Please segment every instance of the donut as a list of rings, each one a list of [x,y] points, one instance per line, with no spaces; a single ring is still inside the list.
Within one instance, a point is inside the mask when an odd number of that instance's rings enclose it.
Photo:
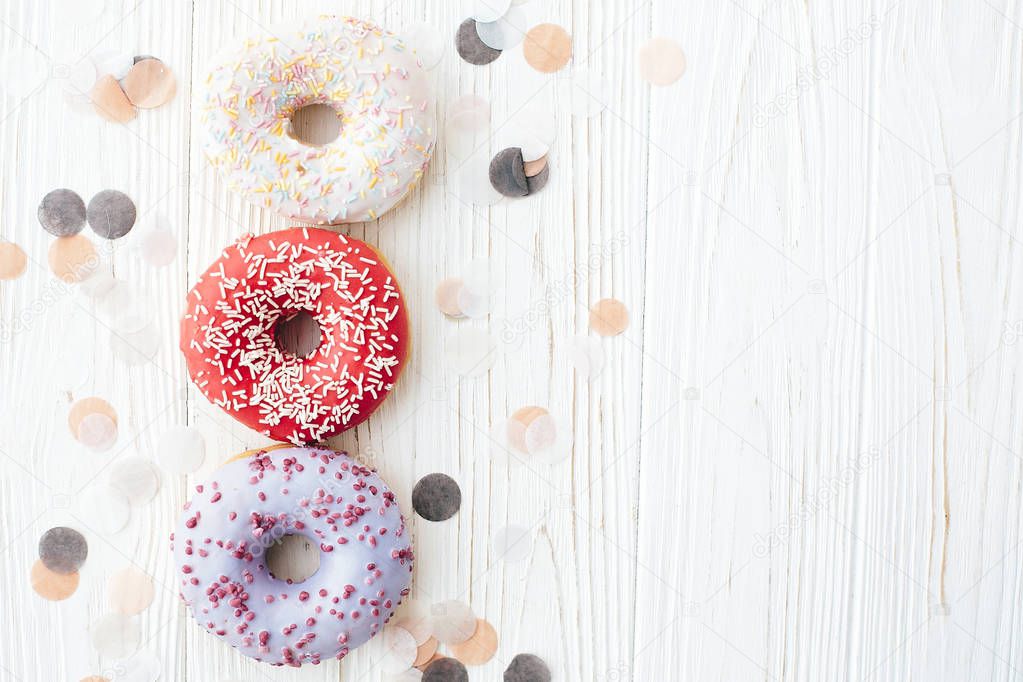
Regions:
[[[436,143],[436,112],[431,80],[413,51],[397,36],[372,23],[349,17],[324,16],[294,24],[272,26],[266,35],[227,49],[214,59],[200,103],[200,121],[206,132],[205,154],[232,190],[238,191],[255,204],[294,219],[321,225],[374,220],[397,204],[422,178]],[[298,110],[317,103],[335,108],[340,120],[340,136],[333,142],[321,145],[308,144],[294,137],[290,120]]]
[[[409,324],[404,299],[393,273],[375,250],[364,242],[320,228],[294,228],[257,236],[246,236],[225,249],[188,293],[179,340],[191,380],[208,399],[244,424],[275,440],[301,444],[315,443],[360,424],[380,405],[396,383],[408,355]],[[303,358],[280,349],[276,337],[278,324],[304,311],[319,325],[321,344],[309,355]]]
[[[393,493],[376,473],[343,453],[325,449],[288,446],[259,452],[223,465],[213,479],[197,486],[170,539],[179,594],[199,625],[251,658],[275,665],[301,666],[341,658],[379,632],[409,591],[414,555],[404,519]],[[286,535],[303,535],[320,547],[320,566],[313,575],[298,583],[274,578],[265,562],[266,550]]]

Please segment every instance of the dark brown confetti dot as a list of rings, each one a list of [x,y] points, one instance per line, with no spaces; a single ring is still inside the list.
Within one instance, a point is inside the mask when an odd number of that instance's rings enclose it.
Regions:
[[[527,180],[528,194],[531,195],[538,192],[544,188],[549,180],[550,170],[550,164],[547,164],[540,173],[532,177],[528,177]]]
[[[427,666],[423,673],[422,682],[468,682],[468,674],[464,665],[456,659],[450,658],[440,658],[435,660]]]
[[[456,49],[463,60],[474,65],[485,65],[491,63],[501,55],[501,51],[492,48],[485,44],[479,37],[474,19],[468,18],[460,25],[456,34]]]
[[[514,657],[504,673],[504,682],[551,682],[551,672],[543,660],[532,654],[519,654]]]
[[[48,569],[56,573],[65,574],[75,573],[85,562],[88,552],[88,546],[84,537],[78,532],[68,527],[54,527],[44,533],[39,542],[39,555],[42,562]]]
[[[412,491],[412,505],[417,514],[427,520],[437,522],[449,519],[459,510],[461,502],[461,494],[458,484],[450,477],[441,473],[432,473],[419,480]]]
[[[37,216],[42,227],[49,233],[58,237],[72,236],[78,233],[83,229],[86,219],[86,207],[82,198],[75,192],[69,189],[60,188],[49,192],[43,199],[38,207]]]
[[[529,185],[525,170],[521,149],[513,147],[502,150],[492,159],[489,168],[489,178],[493,188],[506,197],[523,197],[529,193]]]
[[[87,211],[87,217],[90,227],[101,237],[111,240],[122,237],[130,231],[135,223],[137,214],[134,202],[125,194],[116,190],[103,190],[97,194],[90,200]]]

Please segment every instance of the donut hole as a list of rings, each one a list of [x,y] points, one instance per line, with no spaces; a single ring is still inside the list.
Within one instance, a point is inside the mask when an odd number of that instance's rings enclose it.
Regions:
[[[275,341],[279,349],[286,355],[297,358],[306,359],[313,355],[322,342],[322,335],[319,323],[307,312],[301,311],[291,316],[280,320],[275,327]]]
[[[299,534],[289,534],[283,536],[266,550],[266,562],[268,570],[273,578],[292,584],[304,582],[318,571],[320,564],[320,551],[317,545],[306,536]]]
[[[329,144],[340,136],[342,124],[341,117],[338,111],[328,104],[320,103],[311,103],[297,109],[290,119],[290,135],[295,139],[307,145],[318,146]]]

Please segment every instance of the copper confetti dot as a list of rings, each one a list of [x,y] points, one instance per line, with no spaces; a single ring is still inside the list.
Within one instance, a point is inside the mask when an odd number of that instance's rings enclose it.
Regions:
[[[625,331],[629,323],[629,316],[627,308],[621,301],[611,298],[599,300],[591,307],[589,320],[590,328],[599,335],[604,337],[619,335]]]
[[[463,286],[463,282],[462,278],[452,277],[443,280],[437,285],[435,296],[437,305],[443,314],[455,318],[460,318],[465,316],[459,306],[458,299],[459,292]]]
[[[136,106],[146,109],[157,108],[168,102],[174,97],[176,90],[176,80],[172,71],[160,60],[153,58],[147,58],[136,61],[121,82],[125,94],[130,102]]]
[[[432,657],[424,664],[420,666],[416,666],[419,670],[424,671],[431,665],[436,661],[446,657],[439,653],[434,653]]]
[[[661,37],[655,37],[650,40],[639,49],[639,68],[641,77],[650,84],[657,86],[665,86],[673,84],[681,78],[686,69],[686,57],[680,45],[672,39]]]
[[[48,252],[48,263],[53,274],[67,283],[78,283],[88,278],[97,267],[99,263],[99,257],[91,241],[83,235],[79,234],[74,236],[58,238],[51,245]]]
[[[475,633],[465,642],[451,645],[451,652],[454,657],[466,665],[471,666],[483,665],[493,657],[498,645],[498,636],[492,625],[483,619],[478,619]]]
[[[468,682],[468,674],[463,664],[459,661],[453,658],[441,657],[430,663],[423,672],[422,682]]]
[[[537,193],[545,187],[549,179],[550,173],[550,164],[544,166],[536,176],[532,177],[527,177],[527,182],[528,194],[531,195]]]
[[[572,56],[572,39],[565,29],[555,24],[545,23],[531,28],[526,34],[523,49],[525,59],[530,66],[543,73],[553,73],[558,71],[566,65]]]
[[[117,79],[108,73],[97,80],[90,93],[90,97],[95,111],[102,117],[109,121],[116,123],[127,123],[136,117],[136,109],[128,98]]]
[[[548,166],[548,156],[545,155],[538,159],[524,163],[524,170],[527,178],[531,178],[540,174]]]
[[[416,658],[412,666],[418,668],[426,665],[433,660],[437,652],[439,644],[438,640],[431,636],[424,642],[418,646]]]
[[[103,399],[98,397],[88,397],[79,400],[72,404],[68,417],[68,424],[73,436],[78,437],[78,431],[82,421],[87,415],[98,413],[105,415],[117,425],[117,415],[116,411],[110,403]]]
[[[12,280],[21,276],[25,271],[27,267],[27,255],[21,247],[12,242],[0,242],[0,280]]]
[[[137,615],[149,607],[154,600],[155,590],[152,578],[147,574],[136,567],[130,566],[116,572],[110,576],[107,585],[108,604],[113,611],[126,615]]]
[[[79,583],[79,573],[61,574],[51,571],[39,559],[32,567],[30,576],[33,590],[43,598],[52,601],[59,601],[69,598],[76,590]]]

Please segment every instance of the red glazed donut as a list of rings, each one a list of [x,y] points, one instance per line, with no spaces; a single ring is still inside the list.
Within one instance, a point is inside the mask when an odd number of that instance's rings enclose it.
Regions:
[[[249,235],[224,250],[188,294],[180,343],[191,379],[207,398],[246,425],[274,439],[301,444],[316,442],[360,424],[380,405],[397,380],[408,356],[408,319],[404,300],[394,275],[378,253],[366,243],[320,228],[293,228],[256,237]],[[320,327],[321,344],[305,359],[285,352],[277,346],[276,325],[303,311],[311,315]]]

